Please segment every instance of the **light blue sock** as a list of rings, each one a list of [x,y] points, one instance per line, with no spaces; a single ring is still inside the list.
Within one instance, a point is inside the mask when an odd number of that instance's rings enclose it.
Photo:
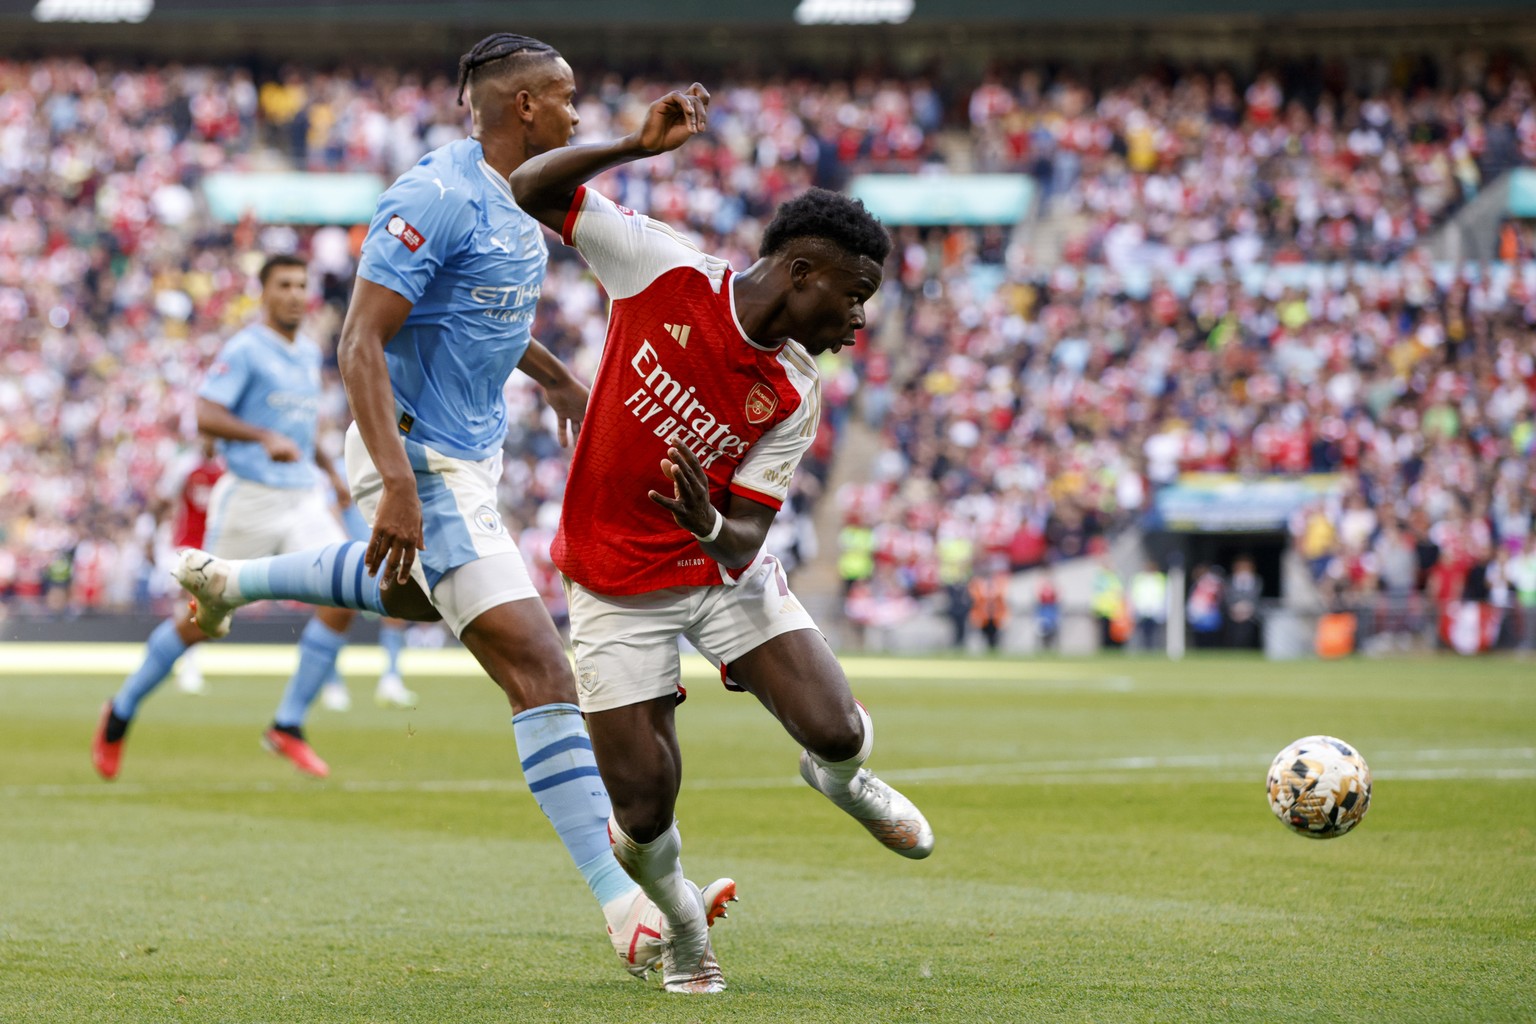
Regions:
[[[346,542],[315,550],[238,562],[234,582],[239,598],[245,602],[266,599],[293,600],[309,604],[385,613],[378,578],[369,576],[364,565],[365,543]]]
[[[114,713],[124,720],[132,719],[140,702],[166,678],[181,655],[188,649],[171,621],[167,620],[158,625],[146,642],[143,662],[125,681],[112,701]]]
[[[276,725],[292,727],[302,726],[309,708],[320,688],[334,670],[337,656],[346,641],[345,635],[332,630],[317,619],[311,619],[304,628],[299,643],[299,664],[288,684],[274,718]]]
[[[610,853],[607,826],[611,808],[578,707],[570,704],[551,704],[524,711],[511,719],[525,780],[535,798],[600,904],[607,904],[636,886]]]
[[[385,674],[399,676],[399,661],[401,653],[405,645],[405,631],[403,627],[382,622],[379,628],[379,643],[385,653],[386,659]]]

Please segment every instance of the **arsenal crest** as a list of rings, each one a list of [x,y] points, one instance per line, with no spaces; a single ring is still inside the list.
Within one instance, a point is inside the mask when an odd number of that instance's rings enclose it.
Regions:
[[[774,391],[765,384],[757,383],[750,389],[745,402],[745,414],[748,422],[755,425],[763,423],[771,417],[778,405],[778,398]]]

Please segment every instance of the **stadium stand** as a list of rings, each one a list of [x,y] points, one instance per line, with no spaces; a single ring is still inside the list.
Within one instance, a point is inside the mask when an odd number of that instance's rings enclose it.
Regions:
[[[1343,602],[1390,590],[1442,600],[1484,586],[1507,592],[1509,560],[1530,558],[1536,287],[1527,228],[1513,226],[1500,264],[1432,264],[1421,245],[1457,208],[1508,167],[1536,162],[1530,69],[1501,60],[1457,67],[1365,66],[1361,80],[1299,90],[1278,70],[1242,77],[1199,69],[1072,73],[1014,66],[965,88],[871,74],[834,82],[747,78],[715,84],[711,138],[674,156],[631,166],[601,183],[620,202],[690,226],[707,248],[749,262],[760,222],[779,200],[811,184],[840,185],[860,171],[976,170],[1026,172],[1040,184],[1040,219],[1061,227],[1048,253],[1021,227],[900,227],[873,340],[826,364],[827,423],[791,507],[805,512],[831,479],[836,432],[856,428],[875,438],[870,468],[837,496],[846,524],[873,529],[873,558],[850,590],[850,608],[869,608],[871,592],[897,610],[1000,563],[1017,570],[1095,552],[1150,511],[1157,491],[1183,471],[1344,474],[1346,486],[1297,518],[1296,541],[1320,585]],[[264,249],[309,254],[317,286],[316,333],[333,337],[359,241],[347,227],[215,222],[207,216],[198,186],[221,169],[397,172],[464,128],[449,79],[384,70],[322,71],[294,65],[262,78],[241,69],[48,59],[0,64],[0,364],[0,480],[8,499],[0,533],[0,595],[13,611],[123,608],[166,597],[156,565],[164,470],[192,437],[191,389],[224,334],[250,314],[249,271]],[[517,383],[508,392],[514,413],[503,499],[558,601],[543,546],[563,487],[564,462],[534,390]],[[535,334],[589,375],[602,337],[603,298],[589,276],[556,249]],[[666,82],[608,75],[580,95],[581,139],[623,131]],[[331,445],[345,418],[344,400],[333,387]]]

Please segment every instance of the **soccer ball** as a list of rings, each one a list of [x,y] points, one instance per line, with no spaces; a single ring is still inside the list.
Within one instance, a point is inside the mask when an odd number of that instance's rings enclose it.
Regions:
[[[1371,773],[1363,757],[1350,745],[1336,738],[1319,735],[1297,740],[1281,751],[1273,761],[1267,776],[1267,793],[1271,810],[1280,821],[1296,833],[1312,839],[1327,839],[1344,835],[1358,824],[1369,809],[1371,796]]]

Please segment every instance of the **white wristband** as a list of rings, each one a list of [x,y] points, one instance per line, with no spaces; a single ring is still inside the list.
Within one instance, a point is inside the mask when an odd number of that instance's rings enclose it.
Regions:
[[[718,538],[724,523],[724,517],[718,508],[713,509],[715,516],[713,526],[709,533],[705,535],[694,534],[695,538],[702,543],[707,543],[712,542]]]

